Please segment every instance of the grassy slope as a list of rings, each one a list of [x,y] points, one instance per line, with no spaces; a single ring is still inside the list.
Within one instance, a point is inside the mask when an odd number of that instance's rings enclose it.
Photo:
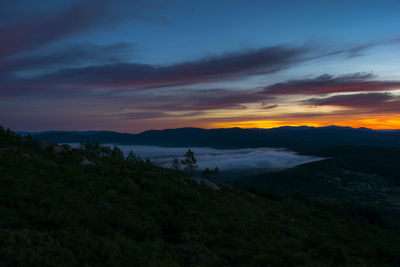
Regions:
[[[236,188],[226,188],[216,191],[199,186],[182,173],[156,167],[150,164],[130,162],[111,158],[101,158],[85,151],[76,150],[54,154],[51,148],[40,149],[0,130],[0,265],[43,266],[106,265],[125,266],[134,264],[144,266],[219,266],[223,265],[262,266],[319,265],[394,265],[400,263],[400,236],[397,230],[386,227],[382,220],[374,224],[361,210],[332,203],[308,203],[293,199],[262,197]],[[95,162],[95,166],[81,167],[80,162],[84,156]]]

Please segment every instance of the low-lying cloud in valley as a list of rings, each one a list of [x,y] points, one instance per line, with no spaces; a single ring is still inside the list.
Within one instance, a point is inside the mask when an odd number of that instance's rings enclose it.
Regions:
[[[290,168],[302,164],[314,161],[321,160],[321,158],[313,156],[298,155],[294,152],[280,149],[264,148],[232,149],[219,149],[203,147],[194,147],[190,149],[194,152],[200,170],[207,168],[213,168],[217,167],[222,171],[257,169],[272,170]],[[132,145],[121,145],[119,146],[126,156],[131,151],[143,159],[148,158],[155,163],[165,167],[170,167],[174,158],[183,159],[183,155],[189,148],[185,147],[164,147],[154,146]],[[107,145],[112,147],[114,145]]]

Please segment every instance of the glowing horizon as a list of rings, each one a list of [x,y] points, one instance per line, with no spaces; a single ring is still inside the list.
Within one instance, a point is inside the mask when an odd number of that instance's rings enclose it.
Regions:
[[[382,5],[373,0],[327,3],[312,1],[305,5],[300,0],[289,4],[279,1],[264,1],[253,3],[238,1],[203,1],[200,5],[188,1],[167,1],[159,6],[155,0],[147,5],[134,1],[76,0],[43,0],[38,8],[32,8],[32,1],[22,0],[9,5],[4,4],[0,10],[0,125],[19,131],[72,130],[105,130],[137,132],[153,129],[189,127],[214,128],[229,127],[256,128],[269,128],[285,126],[311,126],[320,127],[333,125],[377,129],[400,129],[400,15],[400,2],[392,1]]]

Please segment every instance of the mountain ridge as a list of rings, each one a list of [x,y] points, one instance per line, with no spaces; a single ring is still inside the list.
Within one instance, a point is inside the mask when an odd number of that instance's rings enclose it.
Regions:
[[[356,128],[335,126],[319,127],[297,126],[299,127],[286,126],[276,128],[262,129],[225,128],[211,129],[196,128],[190,127],[159,130],[150,130],[135,134],[109,131],[87,131],[83,132],[75,131],[58,131],[39,133],[34,133],[32,138],[41,139],[45,139],[53,142],[62,143],[77,143],[83,141],[98,142],[102,144],[139,145],[176,146],[185,146],[198,147],[205,146],[223,148],[244,148],[267,147],[282,147],[294,150],[300,152],[307,152],[322,148],[341,145],[377,146],[390,147],[400,147],[400,130],[386,131],[382,131],[363,128]]]
[[[136,133],[124,132],[115,131],[111,130],[82,130],[84,131],[76,130],[57,130],[35,131],[15,131],[16,134],[29,134],[34,135],[52,133],[85,133],[89,134],[102,133],[110,133],[133,134],[133,135],[142,134],[147,132],[172,130],[189,129],[214,130],[226,130],[233,129],[252,130],[267,131],[281,129],[294,129],[292,130],[301,129],[343,129],[362,130],[378,132],[400,132],[400,129],[375,129],[364,127],[360,127],[356,128],[348,126],[342,126],[332,125],[319,127],[302,125],[300,126],[282,126],[270,128],[243,128],[239,127],[217,128],[212,128],[190,127],[167,128],[163,129],[151,129]]]

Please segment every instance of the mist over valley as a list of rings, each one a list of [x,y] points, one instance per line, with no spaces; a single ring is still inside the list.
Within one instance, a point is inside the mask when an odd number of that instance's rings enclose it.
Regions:
[[[220,149],[205,147],[169,147],[138,145],[117,145],[126,157],[130,151],[132,151],[143,159],[147,158],[157,165],[169,168],[175,158],[182,160],[185,152],[190,149],[194,152],[197,162],[199,171],[206,169],[206,168],[213,169],[217,166],[222,172],[243,170],[252,171],[256,170],[258,172],[284,169],[294,167],[298,165],[315,161],[322,160],[323,158],[314,156],[304,155],[300,155],[295,152],[283,149],[271,148],[257,148],[235,149]],[[79,143],[71,143],[70,145],[75,148],[79,147]],[[108,146],[112,148],[115,144],[103,144],[103,146]]]

